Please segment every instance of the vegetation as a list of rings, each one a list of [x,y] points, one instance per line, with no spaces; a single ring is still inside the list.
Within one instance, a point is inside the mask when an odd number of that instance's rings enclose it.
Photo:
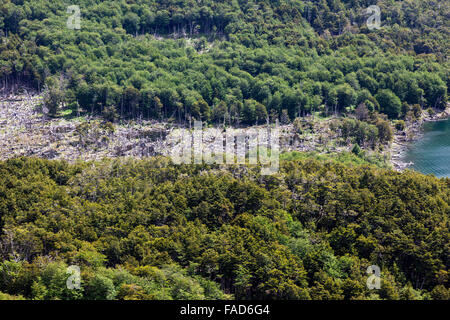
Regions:
[[[361,105],[395,119],[407,116],[408,108],[400,108],[400,101],[425,107],[442,108],[446,105],[449,79],[448,62],[449,6],[429,0],[397,1],[354,0],[288,1],[214,1],[210,0],[126,1],[76,1],[81,10],[81,29],[68,29],[66,23],[70,16],[66,11],[70,3],[66,1],[7,0],[0,3],[0,78],[6,91],[15,90],[24,85],[46,91],[49,114],[53,115],[63,106],[103,116],[108,119],[129,118],[171,119],[186,123],[194,118],[218,123],[255,124],[279,118],[283,121],[317,111],[327,114],[345,113]],[[369,31],[366,25],[366,7],[378,3],[382,12],[382,30]]]
[[[136,161],[105,160],[101,162],[70,164],[58,161],[21,158],[0,163],[0,205],[1,229],[0,296],[34,299],[221,299],[225,298],[252,299],[449,299],[448,265],[449,245],[450,179],[437,179],[412,172],[397,173],[369,166],[341,165],[336,162],[309,160],[283,161],[279,174],[261,177],[257,167],[227,167],[196,165],[172,165],[165,157]],[[68,265],[78,265],[81,270],[81,290],[68,290],[66,284]],[[368,290],[366,269],[370,264],[381,267],[381,290]]]
[[[391,167],[386,159],[385,159],[377,153],[369,153],[362,150],[358,144],[355,144],[351,152],[338,152],[326,154],[322,153],[314,152],[301,152],[295,151],[283,153],[279,156],[282,160],[291,161],[295,161],[313,159],[322,162],[327,162],[336,163],[340,165],[350,166],[363,166],[361,165],[371,166],[379,168],[390,169]],[[358,150],[357,152],[354,150]]]
[[[21,109],[3,108],[6,155],[66,156],[72,160],[78,152],[114,150],[114,155],[150,155],[142,136],[149,142],[163,137],[166,123],[192,124],[193,119],[224,126],[258,125],[279,120],[285,127],[297,144],[321,145],[325,154],[292,152],[283,154],[279,173],[262,177],[257,166],[177,165],[162,157],[139,160],[107,159],[96,162],[65,162],[21,157],[0,162],[0,299],[352,299],[450,299],[449,268],[450,181],[408,171],[401,173],[390,171],[386,159],[380,154],[393,139],[392,122],[398,131],[404,131],[427,110],[429,115],[448,106],[450,10],[449,1],[420,0],[222,0],[76,0],[81,10],[81,29],[66,26],[73,15],[66,10],[75,3],[67,0],[2,0],[0,4],[0,95],[28,90],[38,92],[44,116],[35,117],[34,106],[21,102]],[[381,289],[372,290],[366,286],[368,267],[374,265],[381,267]],[[367,8],[375,3],[381,8],[381,29],[369,31]],[[80,289],[68,288],[69,266],[79,266],[81,273]],[[80,121],[44,127],[47,116],[68,120],[76,116]],[[142,119],[164,121],[159,130],[145,130]],[[92,123],[83,115],[98,116]],[[112,123],[130,119],[120,126]]]

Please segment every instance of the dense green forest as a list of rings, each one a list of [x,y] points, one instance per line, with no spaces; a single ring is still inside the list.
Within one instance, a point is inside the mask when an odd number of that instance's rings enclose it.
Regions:
[[[147,119],[187,125],[194,119],[213,124],[244,126],[272,122],[291,123],[295,135],[314,133],[315,119],[328,121],[326,128],[339,146],[350,145],[349,152],[323,154],[291,152],[282,154],[279,173],[265,177],[258,166],[174,165],[168,158],[156,157],[141,160],[120,158],[89,162],[18,158],[0,162],[0,299],[441,299],[450,300],[449,266],[450,248],[450,179],[427,176],[408,170],[402,173],[389,170],[383,152],[396,134],[405,133],[405,126],[422,117],[424,108],[433,112],[448,107],[450,23],[450,4],[448,0],[219,0],[2,0],[0,4],[0,94],[2,98],[25,92],[42,95],[41,111],[52,117],[67,119],[81,115],[94,116],[109,131],[121,120]],[[371,290],[367,285],[367,267],[374,265],[381,269],[381,289]],[[367,7],[377,4],[381,10],[381,29],[369,30]],[[75,265],[81,269],[81,289],[68,289],[68,267]],[[80,29],[67,27],[74,15],[73,4],[80,7]],[[87,135],[91,118],[76,130]]]
[[[20,158],[0,163],[0,215],[2,224],[0,254],[0,298],[67,299],[327,299],[450,299],[448,270],[450,249],[449,243],[450,179],[439,179],[410,171],[397,173],[368,166],[349,166],[330,161],[304,160],[283,162],[279,174],[261,177],[258,167],[227,167],[196,165],[173,165],[165,158],[155,158],[143,161],[110,159],[95,163],[81,163],[69,165],[65,162]],[[66,286],[66,267],[73,264],[81,267],[81,290],[69,290]],[[369,290],[366,286],[366,268],[377,264],[381,270],[381,290]]]
[[[45,103],[50,114],[56,115],[61,107],[103,116],[112,121],[122,118],[152,118],[186,122],[193,118],[213,122],[233,124],[256,124],[284,116],[285,120],[319,111],[325,114],[346,113],[359,106],[385,114],[394,119],[407,117],[414,108],[444,108],[448,99],[447,91],[450,80],[448,60],[450,25],[449,1],[337,0],[303,1],[296,0],[258,1],[237,0],[223,1],[200,0],[154,1],[150,0],[118,1],[80,0],[75,3],[81,9],[81,29],[70,30],[65,24],[72,14],[66,11],[73,1],[7,0],[0,3],[0,77],[4,92],[16,91],[25,86],[45,93]],[[382,29],[370,30],[366,27],[367,7],[374,4],[380,6]]]

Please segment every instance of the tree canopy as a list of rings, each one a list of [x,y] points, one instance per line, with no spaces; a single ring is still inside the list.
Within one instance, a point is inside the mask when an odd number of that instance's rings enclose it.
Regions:
[[[368,166],[346,166],[335,161],[299,160],[282,162],[280,172],[272,176],[261,176],[258,167],[230,167],[221,169],[216,165],[174,165],[164,158],[144,160],[105,160],[101,162],[72,164],[56,161],[21,158],[0,163],[0,217],[3,225],[0,238],[0,291],[2,295],[39,299],[221,299],[225,298],[252,299],[449,299],[448,280],[450,180],[426,176],[413,172],[397,173]],[[367,267],[378,265],[382,273],[381,290],[369,290],[366,285]],[[81,271],[81,290],[69,290],[66,286],[68,265],[78,265]]]
[[[225,2],[206,0],[132,1],[77,1],[81,11],[81,29],[68,29],[66,23],[69,16],[64,1],[5,0],[0,5],[0,77],[4,91],[16,90],[24,85],[39,91],[49,91],[50,96],[62,88],[52,78],[64,79],[64,95],[53,99],[53,107],[58,101],[68,106],[78,106],[87,113],[109,116],[111,108],[122,118],[172,119],[183,123],[193,118],[217,121],[217,112],[229,114],[224,119],[232,124],[261,122],[266,110],[273,118],[280,118],[285,108],[290,119],[317,111],[345,113],[359,104],[359,97],[364,97],[375,111],[382,111],[396,118],[406,116],[395,108],[381,109],[377,96],[386,103],[386,90],[391,90],[390,100],[397,100],[394,95],[410,105],[418,104],[424,107],[444,108],[446,104],[449,79],[448,62],[449,6],[437,5],[435,1],[344,1],[340,0],[302,1],[237,1]],[[376,3],[381,7],[382,29],[370,31],[366,25],[366,7]],[[209,117],[214,109],[216,113],[214,118]]]

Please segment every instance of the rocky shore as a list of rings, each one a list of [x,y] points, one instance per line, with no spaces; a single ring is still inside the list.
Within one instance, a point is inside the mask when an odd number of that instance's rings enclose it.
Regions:
[[[392,165],[394,169],[398,171],[402,171],[408,168],[413,165],[413,163],[404,161],[405,154],[409,146],[412,142],[416,141],[421,137],[422,131],[422,127],[424,123],[432,121],[438,121],[446,119],[450,117],[450,104],[444,111],[438,112],[433,113],[435,114],[430,115],[427,111],[423,111],[420,119],[406,125],[406,131],[397,131],[395,132],[393,141],[390,146],[389,151]]]

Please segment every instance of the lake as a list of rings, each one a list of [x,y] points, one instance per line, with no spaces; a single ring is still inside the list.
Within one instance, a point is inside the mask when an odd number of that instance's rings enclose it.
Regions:
[[[425,174],[433,174],[438,177],[450,177],[450,119],[440,121],[428,122],[423,125],[423,136],[418,140],[412,143],[406,152],[404,160],[406,162],[413,162],[414,164],[409,168]]]

